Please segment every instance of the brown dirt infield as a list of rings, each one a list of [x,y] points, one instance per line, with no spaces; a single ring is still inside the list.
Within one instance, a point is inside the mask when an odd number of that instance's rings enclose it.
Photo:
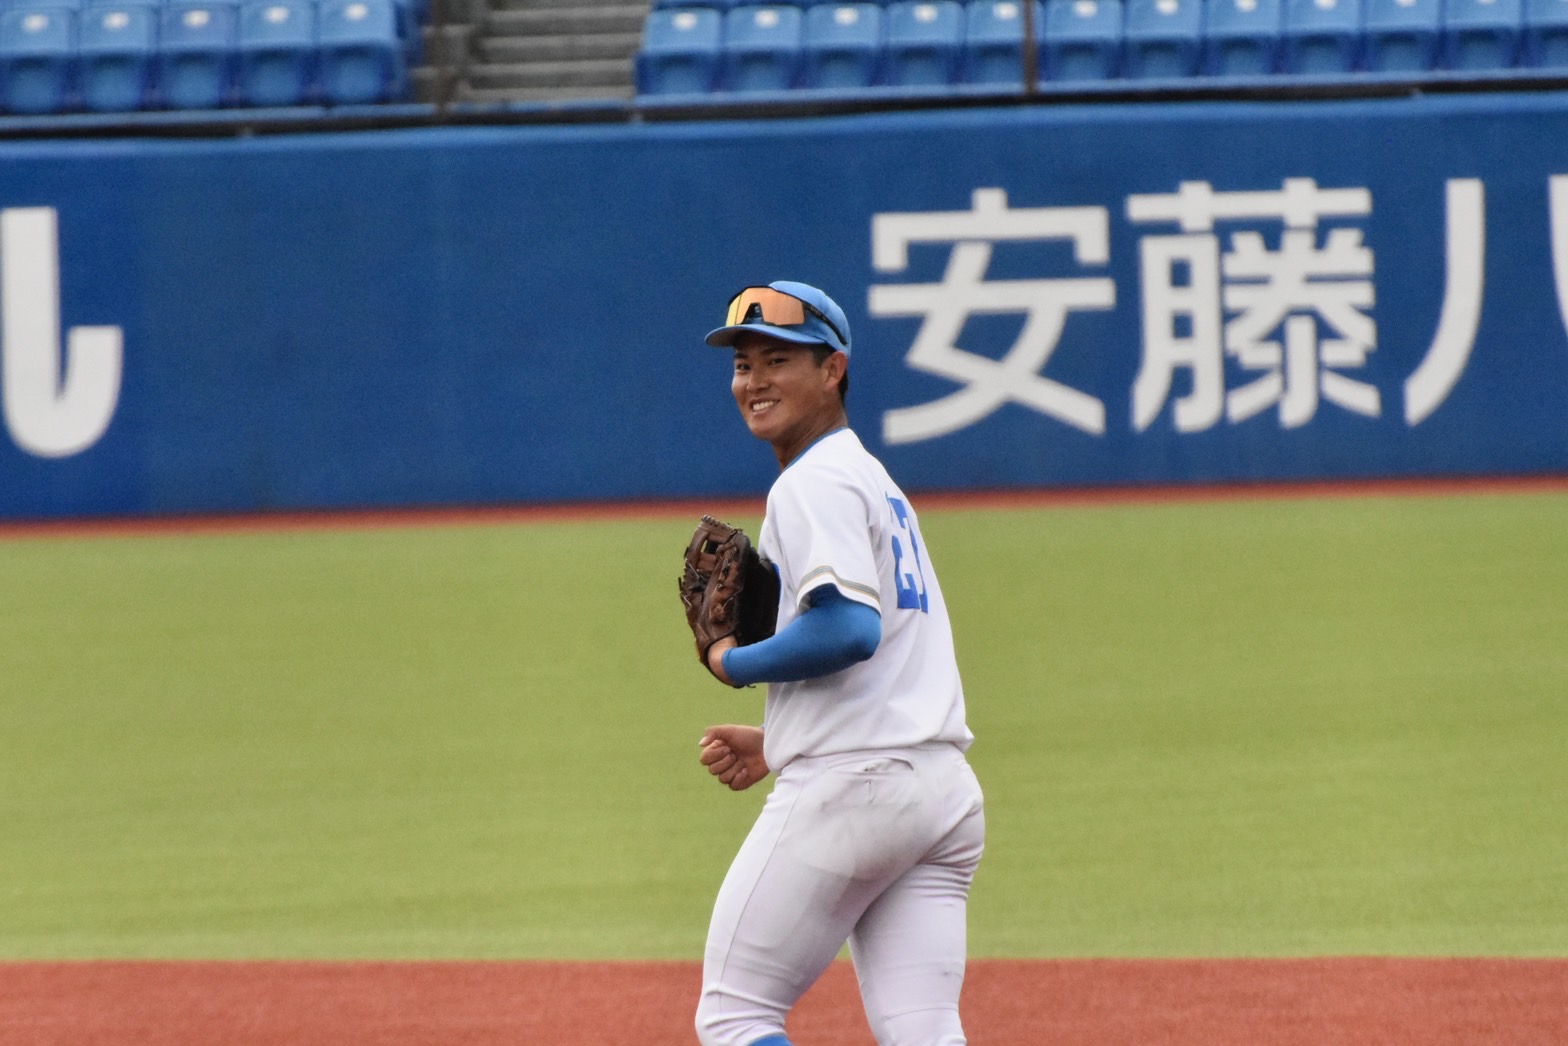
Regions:
[[[435,962],[102,962],[0,962],[0,1040],[9,1046],[156,1046],[366,1044],[513,1044],[549,1046],[690,1046],[695,1040],[689,1023],[700,971],[690,963]],[[1568,960],[1346,958],[1306,960],[1188,960],[974,961],[965,987],[964,1008],[970,1042],[976,1046],[1147,1044],[1226,1046],[1233,1044],[1485,1044],[1529,1046],[1568,1042]],[[801,1001],[789,1029],[798,1046],[871,1046],[851,971],[842,961]]]

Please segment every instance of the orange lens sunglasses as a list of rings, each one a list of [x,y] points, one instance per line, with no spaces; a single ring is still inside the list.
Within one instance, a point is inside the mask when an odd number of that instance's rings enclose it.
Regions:
[[[843,344],[847,339],[832,321],[818,309],[805,301],[770,287],[747,287],[731,300],[727,313],[726,326],[734,326],[746,323],[755,307],[764,322],[783,327],[796,327],[804,324],[808,312],[828,326]]]

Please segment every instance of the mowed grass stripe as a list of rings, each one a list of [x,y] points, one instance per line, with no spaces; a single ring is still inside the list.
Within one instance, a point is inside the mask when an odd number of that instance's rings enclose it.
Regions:
[[[710,795],[692,770],[700,706],[725,696],[703,688],[675,602],[673,566],[686,535],[625,523],[581,527],[459,528],[0,545],[0,577],[14,598],[5,609],[6,717],[15,726],[0,736],[0,891],[0,948],[13,955],[551,955],[689,952],[712,886],[697,874],[720,865],[746,814]],[[666,825],[685,816],[692,831],[666,835]]]
[[[1568,498],[1549,496],[1246,503],[1080,511],[1035,517],[1027,569],[985,568],[986,548],[1019,548],[1021,518],[948,516],[926,523],[946,578],[956,552],[964,582],[950,585],[976,730],[987,741],[974,752],[991,796],[991,847],[974,902],[984,948],[1008,955],[1566,954],[1568,942]]]
[[[673,589],[688,522],[655,520],[0,542],[0,659],[6,727],[0,739],[0,957],[441,957],[697,958],[717,880],[762,797],[716,789],[695,764],[696,739],[707,722],[756,720],[762,692],[719,689],[694,662]],[[1568,722],[1568,495],[1519,495],[923,512],[923,526],[956,620],[992,840],[972,904],[972,952],[983,955],[1564,954],[1568,947],[1568,798],[1563,759]]]

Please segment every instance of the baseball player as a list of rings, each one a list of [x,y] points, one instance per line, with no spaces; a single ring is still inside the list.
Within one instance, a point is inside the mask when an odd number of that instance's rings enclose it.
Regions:
[[[702,1046],[788,1046],[784,1023],[791,1008],[848,941],[870,1025],[880,1046],[948,1046],[966,1043],[957,1009],[966,961],[966,900],[984,845],[983,795],[964,754],[972,741],[945,603],[910,500],[849,428],[844,403],[851,336],[844,312],[821,289],[782,280],[745,289],[730,302],[726,323],[706,336],[707,345],[734,348],[732,393],[751,433],[771,444],[781,470],[769,493],[757,550],[779,577],[776,634],[748,646],[720,638],[705,653],[710,672],[733,686],[768,683],[763,726],[714,725],[702,736],[701,763],[729,789],[743,790],[774,773],[774,788],[723,881],[709,926],[696,1028]]]

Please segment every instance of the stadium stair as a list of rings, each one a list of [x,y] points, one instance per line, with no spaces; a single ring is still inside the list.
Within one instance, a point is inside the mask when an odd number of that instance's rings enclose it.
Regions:
[[[639,46],[649,2],[620,2],[616,0],[436,0],[445,3],[450,20],[439,29],[431,45],[445,48],[448,84],[441,84],[440,62],[434,62],[415,94],[425,100],[485,103],[529,103],[623,101],[633,98],[633,57]]]

